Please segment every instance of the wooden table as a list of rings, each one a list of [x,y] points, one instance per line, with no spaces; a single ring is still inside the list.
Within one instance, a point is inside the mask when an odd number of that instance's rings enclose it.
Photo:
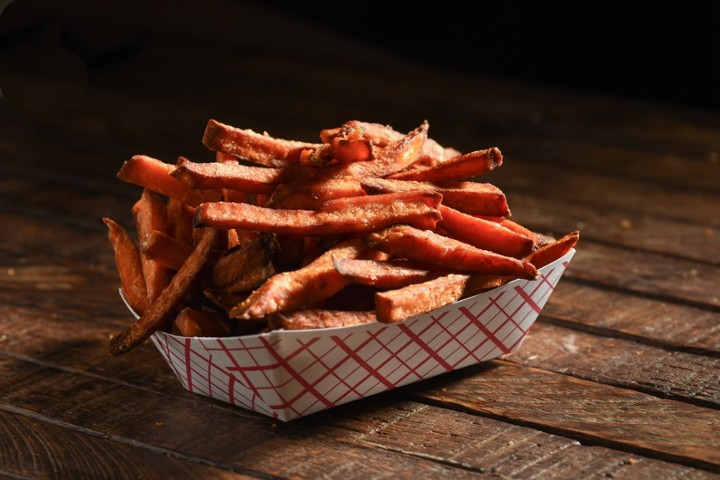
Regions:
[[[720,467],[720,114],[574,92],[430,69],[250,5],[216,1],[187,24],[188,11],[150,34],[149,25],[130,21],[120,5],[99,20],[85,8],[64,10],[63,29],[85,61],[87,69],[52,40],[57,25],[30,8],[7,11],[4,32],[16,42],[2,53],[9,56],[32,43],[36,65],[56,65],[55,71],[20,64],[2,79],[7,101],[0,106],[0,339],[0,475],[4,478],[611,478],[718,478]],[[136,152],[172,161],[179,155],[208,160],[200,139],[209,118],[283,137],[315,141],[318,131],[352,118],[387,123],[407,132],[428,118],[433,139],[464,151],[498,145],[506,163],[486,179],[506,191],[514,219],[536,230],[559,235],[579,228],[582,236],[575,259],[518,353],[286,423],[185,392],[151,343],[115,359],[105,353],[107,339],[131,320],[117,294],[118,280],[101,216],[131,225],[130,209],[140,190],[114,179],[121,163]],[[240,15],[253,18],[242,30],[230,28]],[[270,20],[283,36],[262,29]]]

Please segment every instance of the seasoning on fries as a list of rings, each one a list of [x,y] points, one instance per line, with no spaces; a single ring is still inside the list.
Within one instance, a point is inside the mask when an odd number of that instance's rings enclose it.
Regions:
[[[140,318],[110,340],[109,353],[119,355],[128,352],[160,329],[184,336],[229,336],[281,329],[331,328],[376,322],[397,323],[517,279],[535,279],[539,268],[566,254],[579,240],[579,232],[571,232],[557,240],[534,232],[511,219],[506,195],[493,184],[477,180],[503,165],[502,151],[495,147],[463,153],[430,139],[428,121],[406,134],[382,124],[354,121],[320,131],[320,142],[287,140],[209,120],[202,142],[213,153],[211,161],[195,161],[182,157],[172,164],[144,155],[134,155],[120,168],[118,179],[142,187],[142,194],[133,208],[137,238],[110,218],[104,218],[125,298]]]

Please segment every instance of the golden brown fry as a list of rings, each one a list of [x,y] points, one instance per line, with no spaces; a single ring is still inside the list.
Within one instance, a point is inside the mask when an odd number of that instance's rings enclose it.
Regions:
[[[407,223],[422,229],[432,229],[441,218],[439,211],[429,206],[426,199],[405,201],[398,200],[380,202],[363,205],[349,205],[343,210],[322,211],[273,209],[238,203],[217,202],[202,204],[195,211],[195,226],[211,226],[216,228],[229,229],[233,228],[253,230],[281,235],[307,236],[367,233],[397,223]]]
[[[574,231],[553,242],[543,245],[525,259],[534,265],[538,269],[556,260],[564,255],[572,249],[576,245],[579,240],[579,231]]]
[[[230,317],[240,319],[258,319],[276,312],[290,311],[308,307],[335,294],[348,284],[347,280],[334,269],[333,258],[356,258],[367,249],[361,240],[356,239],[347,241],[337,245],[308,265],[300,269],[277,274],[270,278],[244,301],[230,311]]]
[[[326,202],[333,199],[363,195],[366,194],[360,184],[360,180],[353,178],[331,178],[309,181],[299,180],[281,184],[275,189],[267,206],[271,208],[284,209],[317,210]]]
[[[139,245],[141,253],[168,269],[177,271],[187,258],[192,252],[192,246],[178,240],[164,232],[158,230],[154,230],[143,238]]]
[[[375,293],[376,314],[378,321],[385,323],[394,323],[401,322],[415,315],[426,313],[459,300],[502,285],[510,281],[513,277],[485,275],[466,275],[453,273],[427,281],[410,285],[399,289]]]
[[[141,313],[147,309],[148,303],[148,297],[141,262],[141,257],[137,246],[126,229],[106,216],[103,220],[108,229],[108,239],[114,251],[116,267],[119,275],[124,297],[128,303],[136,312]]]
[[[523,258],[532,251],[534,244],[532,239],[508,229],[498,223],[465,214],[449,207],[441,205],[440,210],[443,220],[437,225],[447,232],[451,237],[479,248],[492,251],[507,256],[518,258]]]
[[[195,190],[171,176],[172,172],[176,169],[175,165],[165,163],[160,160],[143,155],[135,155],[124,163],[117,175],[120,180],[141,186],[150,190],[179,200],[191,206],[196,206],[203,202],[220,200],[221,196],[220,191],[208,190],[204,191]]]
[[[186,307],[179,313],[175,319],[175,325],[180,333],[184,336],[189,337],[218,337],[230,335],[231,330],[224,316],[216,312],[202,311]]]
[[[167,213],[167,233],[178,241],[186,244],[189,246],[193,246],[193,228],[192,224],[194,213],[194,209],[176,198],[170,197],[167,201],[166,207]]]
[[[441,208],[442,195],[433,192],[419,191],[405,191],[374,195],[363,195],[351,197],[343,197],[330,200],[324,203],[319,210],[322,212],[343,211],[349,208],[368,207],[373,207],[398,203],[423,202],[429,207],[435,209]]]
[[[134,322],[125,330],[111,339],[109,343],[109,353],[113,356],[118,356],[131,350],[145,340],[156,331],[165,327],[190,291],[199,273],[204,266],[220,237],[220,231],[210,228],[204,230],[199,242],[192,253],[174,276],[168,286],[160,295],[142,314],[138,320]]]
[[[406,258],[444,267],[457,272],[478,273],[497,275],[511,275],[523,278],[537,278],[537,271],[533,264],[478,248],[463,242],[428,231],[424,231],[407,225],[396,225],[379,232],[370,233],[364,237],[368,245],[397,257]]]
[[[334,259],[335,269],[348,280],[356,284],[371,286],[381,289],[396,289],[407,285],[424,281],[448,273],[446,270],[430,269],[425,265],[401,259],[384,261],[356,259]]]
[[[271,194],[278,184],[286,180],[287,175],[285,170],[278,168],[249,166],[237,164],[214,162],[193,162],[185,158],[181,158],[176,169],[172,172],[172,176],[190,187],[197,189],[229,189],[252,193]]]
[[[455,157],[433,166],[426,166],[418,167],[389,175],[390,178],[408,180],[439,182],[447,182],[461,180],[485,174],[501,166],[503,159],[501,152],[497,147],[475,151]]]
[[[319,146],[318,144],[280,139],[246,129],[241,129],[230,126],[211,119],[207,124],[203,139],[203,144],[212,151],[218,151],[233,155],[256,164],[274,167],[283,167],[289,162],[299,162],[301,153],[306,149],[311,149]]]
[[[442,204],[468,214],[478,214],[498,216],[509,216],[510,212],[505,194],[497,187],[489,183],[467,182],[459,182],[439,183],[383,178],[368,178],[361,181],[362,188],[369,193],[386,193],[404,191],[432,191],[443,195]]]
[[[135,219],[138,238],[141,248],[141,261],[149,303],[153,302],[167,285],[170,279],[170,271],[162,264],[143,252],[142,245],[154,231],[165,232],[167,228],[167,210],[164,202],[160,195],[145,188],[140,198],[131,208]]]
[[[277,313],[270,315],[268,322],[271,329],[299,330],[304,329],[310,329],[344,327],[372,323],[376,322],[375,311],[351,311],[335,310],[313,309],[305,309],[292,312],[284,313]]]
[[[276,273],[271,260],[278,247],[275,239],[270,234],[261,234],[252,241],[237,246],[220,257],[213,267],[213,285],[217,288],[229,293],[248,291],[255,288],[268,278]]]

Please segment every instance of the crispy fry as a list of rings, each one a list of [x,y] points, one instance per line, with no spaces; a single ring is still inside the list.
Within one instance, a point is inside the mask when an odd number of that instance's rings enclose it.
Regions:
[[[321,146],[317,144],[280,139],[246,129],[239,129],[211,119],[207,124],[203,139],[203,144],[212,151],[218,151],[233,155],[256,164],[274,167],[281,167],[287,165],[287,162],[299,162],[301,153],[306,149],[310,149]]]
[[[192,252],[192,246],[186,243],[179,241],[172,236],[162,231],[157,230],[153,230],[141,240],[139,245],[141,253],[168,269],[173,270],[178,270],[182,264]]]
[[[138,238],[140,245],[155,231],[165,232],[167,228],[167,211],[166,206],[160,195],[145,188],[140,198],[131,209],[135,219]],[[170,279],[170,272],[164,265],[144,253],[141,246],[141,262],[149,303],[153,302],[167,285]]]
[[[397,223],[407,223],[423,229],[432,229],[441,218],[439,211],[427,205],[426,200],[400,201],[396,200],[391,202],[379,202],[366,205],[350,205],[344,210],[323,211],[272,209],[245,204],[221,202],[207,203],[201,205],[196,209],[195,226],[209,226],[225,229],[233,228],[254,230],[282,235],[312,235],[361,234],[376,230]]]
[[[226,336],[230,334],[231,330],[224,317],[216,312],[202,311],[186,307],[177,316],[175,320],[175,325],[182,335],[188,337],[213,337]]]
[[[364,195],[365,191],[360,184],[360,180],[353,178],[331,178],[308,181],[294,181],[278,185],[273,193],[267,206],[271,208],[284,209],[317,210],[326,202],[332,199]]]
[[[106,216],[103,220],[108,229],[108,237],[114,252],[116,266],[125,298],[130,306],[137,312],[141,313],[147,309],[148,303],[148,297],[141,262],[141,257],[137,246],[126,229]]]
[[[225,189],[238,190],[243,192],[271,194],[279,183],[286,180],[287,176],[284,169],[278,168],[249,166],[236,164],[213,162],[193,162],[185,158],[181,158],[176,168],[171,175],[188,186],[197,189]]]
[[[448,273],[446,270],[428,269],[426,265],[401,259],[384,261],[356,259],[333,259],[335,269],[348,280],[354,283],[370,286],[381,289],[394,289],[420,282]]]
[[[505,194],[497,187],[489,183],[463,182],[438,183],[384,178],[368,178],[361,181],[362,188],[369,193],[386,193],[404,191],[431,191],[441,194],[443,198],[442,204],[468,214],[480,214],[498,216],[509,216],[510,212]]]
[[[385,323],[394,323],[401,322],[415,315],[426,313],[464,298],[502,285],[513,278],[511,277],[484,275],[450,274],[427,281],[413,284],[399,289],[375,293],[376,316],[379,321]]]
[[[189,293],[196,278],[204,266],[220,236],[220,231],[210,228],[204,230],[201,238],[192,253],[174,276],[168,286],[152,304],[143,312],[138,320],[133,323],[125,330],[111,339],[109,343],[109,353],[113,356],[117,356],[129,351],[141,343],[156,331],[164,327]]]
[[[503,159],[501,152],[497,147],[475,151],[461,155],[445,161],[433,166],[425,166],[414,168],[390,175],[388,177],[396,179],[438,182],[447,182],[465,179],[485,174],[501,166]]]
[[[269,277],[275,274],[275,270],[271,260],[277,248],[277,243],[271,234],[261,234],[252,241],[238,246],[226,252],[216,263],[213,269],[213,283],[215,287],[229,293],[248,291],[256,287]]]
[[[557,240],[544,245],[528,256],[526,260],[534,265],[538,269],[550,263],[563,256],[575,246],[579,240],[579,231],[574,231],[564,236]]]
[[[276,313],[271,315],[268,320],[270,329],[300,330],[305,329],[329,328],[342,327],[372,323],[377,321],[374,311],[350,311],[315,309],[306,309],[287,313]]]
[[[533,239],[515,232],[498,223],[471,216],[441,204],[439,208],[443,218],[437,225],[446,231],[451,237],[479,248],[492,251],[507,256],[518,258],[522,258],[532,251],[534,244]]]
[[[167,233],[178,241],[186,244],[191,247],[193,243],[193,228],[192,224],[194,212],[194,209],[176,198],[170,197],[167,201],[166,207],[167,213]]]
[[[347,280],[334,269],[333,258],[356,258],[367,249],[361,240],[356,239],[344,242],[334,247],[311,263],[301,269],[277,274],[270,278],[244,301],[230,311],[230,317],[240,319],[257,319],[276,312],[290,311],[310,306],[335,294],[348,284]]]
[[[433,192],[417,191],[405,191],[374,195],[373,196],[365,195],[350,197],[342,197],[330,200],[324,203],[319,210],[322,212],[342,211],[352,207],[369,207],[383,205],[389,205],[398,202],[406,203],[419,201],[434,209],[438,209],[442,200],[442,195]]]
[[[195,190],[171,176],[172,172],[176,169],[175,165],[165,163],[160,160],[143,155],[135,155],[124,163],[117,175],[120,180],[138,185],[166,196],[176,198],[186,204],[196,206],[203,202],[216,201],[221,198],[220,192],[212,190],[203,191]]]
[[[537,278],[537,270],[532,264],[509,257],[475,247],[463,242],[428,231],[424,231],[407,225],[396,225],[382,231],[368,234],[364,238],[369,246],[393,255],[444,267],[457,272],[480,273],[498,275],[511,275],[523,278]]]

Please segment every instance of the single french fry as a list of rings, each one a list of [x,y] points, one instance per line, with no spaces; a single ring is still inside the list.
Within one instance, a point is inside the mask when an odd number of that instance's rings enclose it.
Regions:
[[[204,311],[194,309],[186,307],[179,313],[175,319],[175,325],[180,333],[184,336],[189,337],[215,337],[226,336],[230,334],[231,330],[223,315],[216,312]]]
[[[108,239],[114,251],[114,257],[124,296],[128,303],[136,312],[141,313],[147,309],[148,303],[148,297],[141,262],[141,257],[139,249],[126,229],[112,219],[104,217],[103,221],[108,229]]]
[[[184,242],[178,240],[172,236],[162,231],[157,230],[153,230],[140,241],[139,246],[141,253],[168,269],[173,270],[178,270],[193,250],[192,246]]]
[[[341,243],[332,248],[305,267],[292,271],[279,273],[271,277],[256,290],[245,300],[230,311],[230,317],[238,319],[258,319],[277,312],[290,311],[308,307],[335,294],[348,284],[347,280],[334,269],[333,258],[356,258],[367,249],[360,238]]]
[[[536,268],[530,263],[475,247],[466,243],[425,230],[425,231],[406,225],[395,225],[382,231],[367,234],[364,238],[369,247],[381,250],[394,256],[423,262],[444,267],[460,273],[479,273],[497,275],[510,275],[523,278],[536,278],[538,274]]]
[[[159,295],[169,282],[171,273],[163,264],[150,257],[143,252],[142,245],[153,232],[165,232],[167,228],[167,210],[164,202],[160,195],[144,188],[140,199],[133,205],[132,210],[135,219],[138,241],[141,246],[141,261],[149,302],[152,303]]]
[[[313,309],[305,309],[292,312],[284,313],[276,313],[269,316],[268,323],[271,329],[299,330],[304,329],[333,328],[373,323],[377,321],[374,311],[351,311],[335,310]]]
[[[380,289],[396,289],[407,285],[424,281],[448,273],[446,270],[428,269],[426,265],[401,259],[384,261],[357,259],[334,259],[335,269],[348,280],[357,284],[370,286]]]
[[[389,201],[383,200],[364,205],[349,205],[343,210],[322,211],[274,209],[245,204],[221,202],[204,203],[196,209],[194,224],[198,227],[207,226],[224,229],[232,228],[253,230],[281,235],[309,236],[347,234],[361,234],[380,229],[395,223],[406,223],[422,229],[432,229],[441,218],[439,211],[435,208],[428,206],[426,199],[405,201],[397,200]]]
[[[139,319],[131,324],[127,329],[112,337],[109,343],[109,353],[113,356],[121,355],[131,350],[148,338],[155,332],[166,326],[177,309],[190,292],[194,282],[208,259],[220,236],[220,231],[209,228],[204,230],[199,242],[192,253],[174,276],[170,283],[160,295],[141,315]]]
[[[352,177],[335,178],[305,181],[301,180],[279,184],[273,193],[267,206],[271,208],[283,209],[317,210],[326,202],[333,199],[365,195],[365,190],[361,187],[360,180]]]
[[[252,241],[247,243],[241,244],[228,251],[218,259],[213,268],[212,276],[215,287],[229,293],[248,291],[255,288],[268,278],[276,273],[271,260],[278,247],[277,242],[271,234],[261,234]]]
[[[445,182],[461,180],[485,174],[501,166],[503,159],[501,151],[495,147],[476,151],[461,155],[432,166],[423,166],[414,168],[389,175],[389,178],[408,180],[439,182]]]
[[[375,293],[376,316],[378,321],[385,323],[394,323],[401,322],[415,315],[426,313],[464,298],[503,285],[514,277],[510,277],[487,275],[469,275],[453,273],[426,281],[409,285],[403,288]]]
[[[181,158],[176,168],[171,175],[183,183],[195,189],[228,189],[251,193],[271,194],[277,185],[287,179],[286,171],[280,168],[262,167],[216,162],[193,162],[185,158]]]
[[[523,258],[532,251],[534,244],[533,239],[515,232],[497,223],[466,214],[442,204],[439,208],[443,218],[438,224],[440,228],[444,229],[451,237],[479,248],[492,251],[507,256],[518,258]]]
[[[424,202],[429,208],[437,209],[441,207],[442,196],[438,193],[423,191],[406,191],[383,194],[373,195],[362,195],[350,197],[342,197],[329,200],[320,207],[319,211],[324,212],[343,211],[350,208],[368,207],[382,205],[390,205],[397,202],[405,203],[412,202]]]
[[[120,180],[138,185],[166,196],[175,198],[191,206],[196,206],[203,202],[220,200],[221,196],[220,191],[210,190],[194,190],[187,185],[174,178],[171,174],[175,170],[176,166],[145,155],[135,155],[124,163],[117,175]]]
[[[318,144],[280,139],[246,129],[241,129],[230,126],[211,119],[207,124],[202,141],[205,146],[213,151],[218,151],[233,155],[247,161],[261,165],[273,167],[284,167],[289,162],[298,162],[304,149],[311,149],[319,146]]]
[[[505,194],[497,187],[489,183],[467,182],[458,182],[438,183],[408,180],[402,180],[386,178],[368,178],[362,180],[361,185],[364,190],[372,194],[405,191],[431,191],[441,194],[443,198],[442,204],[468,214],[478,214],[498,216],[509,216],[510,212]]]
[[[172,197],[169,197],[166,204],[167,216],[167,233],[178,241],[186,244],[189,246],[193,246],[193,224],[194,208],[183,203],[182,201]]]
[[[564,236],[557,240],[544,245],[528,256],[526,260],[534,265],[538,269],[556,260],[564,255],[573,248],[579,240],[579,231],[574,231]]]

